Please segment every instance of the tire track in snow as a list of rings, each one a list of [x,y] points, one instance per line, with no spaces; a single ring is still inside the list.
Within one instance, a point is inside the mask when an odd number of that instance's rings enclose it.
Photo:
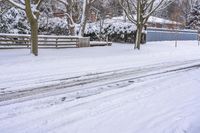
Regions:
[[[180,62],[167,65],[163,65],[153,66],[145,68],[135,68],[126,70],[124,69],[116,71],[111,71],[103,73],[87,75],[75,77],[64,79],[60,79],[60,82],[52,85],[50,85],[34,88],[29,88],[24,90],[11,92],[0,94],[0,103],[6,101],[7,101],[24,98],[26,98],[22,100],[29,100],[33,98],[33,96],[39,97],[45,97],[49,96],[49,94],[45,95],[42,95],[48,93],[53,93],[52,95],[56,94],[57,95],[63,93],[68,93],[77,91],[81,90],[82,91],[84,89],[83,86],[88,86],[85,88],[90,88],[99,86],[116,84],[122,82],[128,82],[127,86],[128,85],[131,84],[135,80],[141,78],[167,73],[178,71],[186,70],[189,69],[199,67],[200,62],[197,62],[200,60],[192,60],[190,61]],[[94,84],[94,83],[98,85],[91,85],[89,84]],[[73,88],[75,87],[80,87],[77,89]],[[82,87],[81,89],[79,88]]]
[[[20,114],[23,116],[21,118],[29,118],[14,125],[10,125],[7,131],[13,131],[13,129],[20,131],[23,127],[23,125],[26,125],[26,129],[23,130],[23,132],[37,131],[50,132],[57,132],[62,131],[66,133],[68,131],[69,133],[74,131],[67,130],[69,126],[78,122],[84,123],[88,118],[97,116],[101,117],[101,113],[102,114],[115,110],[120,111],[116,109],[122,108],[123,111],[123,106],[128,106],[125,104],[132,104],[133,101],[147,99],[156,93],[161,92],[159,88],[155,88],[150,85],[152,85],[159,81],[161,82],[169,80],[164,86],[170,89],[166,84],[173,83],[176,76],[178,77],[176,72],[174,73],[175,77],[171,76],[174,74],[170,74],[161,80],[151,81],[154,83],[146,83],[146,87],[151,86],[150,88],[145,88],[141,89],[140,85],[137,92],[132,86],[130,89],[121,91],[116,94],[100,97],[95,100],[88,100],[88,102],[84,102],[77,104],[74,106],[66,106],[69,104],[63,104],[59,106],[61,108],[54,107],[54,110],[50,110],[46,109],[43,110],[45,115],[40,115],[37,111],[26,114]],[[176,129],[178,133],[185,133],[183,132],[178,132],[179,123],[176,119],[172,120],[172,118],[170,123],[164,123],[171,118],[177,116],[179,110],[186,108],[184,106],[194,107],[193,101],[197,100],[195,98],[190,100],[187,99],[185,104],[178,107],[178,112],[177,110],[171,112],[173,109],[173,107],[164,110],[158,113],[140,121],[144,125],[152,122],[152,129],[159,125],[164,125],[164,127],[160,126],[160,132],[171,133],[170,130],[176,133]],[[178,87],[184,86],[190,84],[190,82],[188,82],[183,85],[175,84],[176,88],[172,89],[177,91]],[[146,129],[144,132],[140,129],[138,132],[146,133]],[[31,116],[29,115],[38,116],[33,118],[27,116]],[[185,115],[188,117],[192,112],[188,112],[190,113]],[[133,110],[139,106],[133,106]],[[165,93],[165,89],[162,89],[163,93]],[[167,75],[167,73],[159,75]],[[185,128],[180,127],[180,130]],[[164,115],[166,117],[159,117]],[[33,125],[32,123],[38,123]],[[149,131],[153,131],[150,128]],[[80,128],[81,125],[77,126]],[[192,70],[188,68],[187,70]],[[5,123],[2,121],[3,125]],[[182,72],[186,70],[182,70]],[[148,79],[149,77],[145,77]],[[172,78],[172,80],[169,79]],[[157,133],[159,132],[154,132]]]

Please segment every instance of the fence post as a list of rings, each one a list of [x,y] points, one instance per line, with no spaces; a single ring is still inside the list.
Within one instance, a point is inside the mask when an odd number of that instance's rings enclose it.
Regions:
[[[56,48],[58,48],[58,38],[56,38]]]
[[[78,47],[90,47],[90,37],[79,37],[78,42]]]
[[[107,35],[106,39],[107,47],[109,44],[108,37]]]

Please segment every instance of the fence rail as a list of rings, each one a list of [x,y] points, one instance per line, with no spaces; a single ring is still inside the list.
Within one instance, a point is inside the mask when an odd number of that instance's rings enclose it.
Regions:
[[[61,36],[43,35],[39,35],[38,38],[38,47],[43,48],[68,48],[83,47],[102,46],[108,46],[112,45],[112,42],[90,42],[90,38],[88,37],[70,36]],[[31,37],[30,35],[20,34],[6,34],[0,33],[0,48],[29,48],[31,44]]]
[[[81,43],[83,39],[83,38],[77,37],[75,36],[53,36],[39,35],[38,38],[38,46],[41,47],[57,47],[55,48],[62,47],[80,47],[80,44],[83,48],[83,46]],[[31,43],[31,37],[30,35],[14,34],[2,34],[1,32],[0,37],[0,46],[3,47],[30,47]],[[89,43],[88,41],[88,44],[83,45],[86,46],[85,47],[89,46]],[[88,38],[84,38],[85,39],[87,39]]]

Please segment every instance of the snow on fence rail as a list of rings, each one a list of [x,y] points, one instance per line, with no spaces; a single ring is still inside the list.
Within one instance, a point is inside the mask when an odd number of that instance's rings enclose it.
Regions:
[[[100,46],[108,46],[112,45],[112,42],[90,42],[90,38],[88,37],[70,36],[61,36],[43,35],[39,35],[38,38],[38,45],[39,47],[52,48],[52,47],[59,48],[64,48],[79,47],[83,47]],[[29,48],[31,44],[31,36],[26,34],[6,34],[0,33],[0,48]]]
[[[38,38],[38,46],[41,47],[54,47],[58,48],[69,47],[89,47],[90,45],[89,38],[74,36],[57,36],[43,35],[39,35]],[[31,43],[31,37],[30,35],[20,34],[4,34],[0,33],[0,47],[3,48],[8,48],[12,47],[16,48],[25,47],[30,47]]]
[[[148,28],[147,31],[147,35],[146,40],[149,41],[162,41],[179,40],[197,40],[198,38],[198,31],[194,30],[178,30],[174,29],[173,31],[173,29],[169,30],[171,29],[166,29],[152,28]]]

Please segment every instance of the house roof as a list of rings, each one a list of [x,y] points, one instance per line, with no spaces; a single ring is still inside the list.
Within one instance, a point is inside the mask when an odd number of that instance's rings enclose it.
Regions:
[[[153,16],[150,16],[149,20],[147,21],[150,23],[154,23],[167,24],[176,24],[181,25],[181,23],[175,21],[169,20],[166,19]]]
[[[148,23],[153,23],[168,24],[174,24],[183,25],[180,23],[175,21],[169,20],[166,19],[153,16],[150,16],[149,21],[148,19]],[[113,17],[112,20],[116,22],[117,21],[122,22],[120,21],[124,21],[124,17],[122,16],[118,16],[120,17]],[[135,17],[136,19],[136,16]]]

